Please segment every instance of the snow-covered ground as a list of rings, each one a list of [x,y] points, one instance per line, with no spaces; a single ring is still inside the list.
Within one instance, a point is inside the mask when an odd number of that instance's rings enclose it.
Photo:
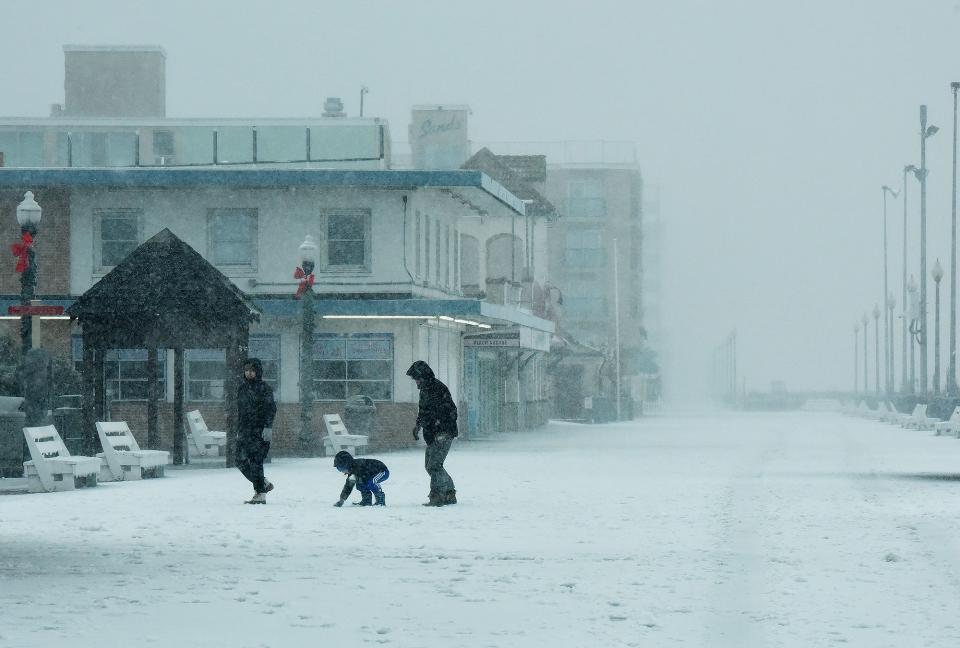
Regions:
[[[622,424],[591,426],[556,423],[541,431],[455,445],[447,464],[457,483],[460,505],[438,509],[422,508],[428,485],[421,450],[381,455],[391,468],[386,508],[332,507],[343,483],[328,459],[275,461],[266,471],[277,487],[266,506],[243,505],[251,490],[236,470],[170,470],[166,479],[110,484],[68,493],[0,496],[0,643],[2,647],[151,646],[307,647],[382,644],[402,647],[627,646],[948,646],[960,643],[960,441],[832,413],[669,415]]]

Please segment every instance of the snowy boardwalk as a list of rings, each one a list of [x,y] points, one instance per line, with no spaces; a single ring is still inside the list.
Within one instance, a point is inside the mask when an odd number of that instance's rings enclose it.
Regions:
[[[422,508],[428,486],[421,451],[380,455],[391,468],[386,509],[332,508],[343,483],[328,459],[276,461],[266,468],[276,487],[267,506],[243,506],[250,485],[234,470],[170,470],[166,479],[107,484],[70,493],[0,496],[0,647],[153,646],[297,647],[382,645],[403,647],[786,646],[948,646],[960,643],[960,441],[834,414],[791,413],[663,417],[604,427],[554,424],[544,431],[456,445],[448,461],[462,504],[444,509]]]

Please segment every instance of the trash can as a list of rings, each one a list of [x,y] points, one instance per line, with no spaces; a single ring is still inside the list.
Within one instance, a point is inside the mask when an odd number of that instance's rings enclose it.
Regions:
[[[23,468],[24,455],[26,448],[23,431],[25,420],[25,414],[17,409],[22,401],[22,397],[0,397],[3,402],[0,405],[0,477],[16,478],[23,477],[24,473]]]
[[[84,445],[82,408],[77,406],[62,406],[53,410],[53,423],[64,442],[69,452],[74,455],[86,455]],[[69,403],[73,402],[72,395],[61,397],[61,402]]]
[[[361,434],[369,436],[372,442],[373,437],[376,408],[373,401],[370,397],[363,395],[357,395],[347,398],[343,420],[349,434]]]

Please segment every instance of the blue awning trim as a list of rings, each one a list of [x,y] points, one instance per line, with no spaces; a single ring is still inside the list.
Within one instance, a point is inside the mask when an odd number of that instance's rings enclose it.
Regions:
[[[474,188],[488,194],[520,214],[524,213],[525,207],[522,201],[493,179],[478,170],[372,170],[277,168],[217,168],[213,167],[193,168],[72,168],[0,168],[0,188],[84,187],[137,188],[174,188],[215,186],[254,188],[307,187],[346,187],[380,189],[448,188],[461,187]]]
[[[328,315],[367,316],[417,316],[430,317],[443,316],[480,321],[486,323],[493,321],[500,323],[517,324],[552,333],[555,329],[554,323],[512,307],[471,299],[407,299],[385,300],[345,299],[341,300],[321,299],[315,301],[315,310],[318,316]],[[294,299],[260,299],[248,295],[264,316],[296,318],[302,314],[302,302]],[[42,299],[44,305],[58,305],[67,308],[74,303],[74,299]],[[9,306],[21,304],[19,299],[0,299],[0,315],[6,315]]]

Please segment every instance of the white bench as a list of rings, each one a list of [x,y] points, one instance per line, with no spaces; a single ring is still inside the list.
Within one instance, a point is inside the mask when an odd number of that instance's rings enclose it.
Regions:
[[[324,414],[323,419],[327,434],[323,441],[325,453],[334,454],[342,450],[346,450],[356,457],[361,449],[365,449],[368,444],[369,436],[357,434],[349,434],[339,414]]]
[[[934,424],[934,430],[938,436],[945,435],[951,435],[956,436],[960,430],[960,406],[954,407],[954,409],[949,419],[945,421],[941,421]]]
[[[170,461],[170,453],[162,450],[141,450],[126,422],[98,422],[96,427],[103,451],[96,455],[103,460],[99,476],[100,481],[138,480],[147,477],[163,477],[164,468]]]
[[[940,419],[926,416],[927,404],[917,404],[912,414],[901,423],[902,427],[909,429],[925,430],[932,429],[937,422],[940,422]]]
[[[216,457],[223,455],[226,442],[226,433],[222,431],[213,431],[209,430],[199,410],[187,412],[186,417],[188,425],[188,456]]]
[[[96,486],[101,466],[100,457],[72,456],[53,425],[34,427],[24,427],[23,432],[32,459],[23,463],[28,490],[35,493],[40,492],[66,491],[85,486]]]

